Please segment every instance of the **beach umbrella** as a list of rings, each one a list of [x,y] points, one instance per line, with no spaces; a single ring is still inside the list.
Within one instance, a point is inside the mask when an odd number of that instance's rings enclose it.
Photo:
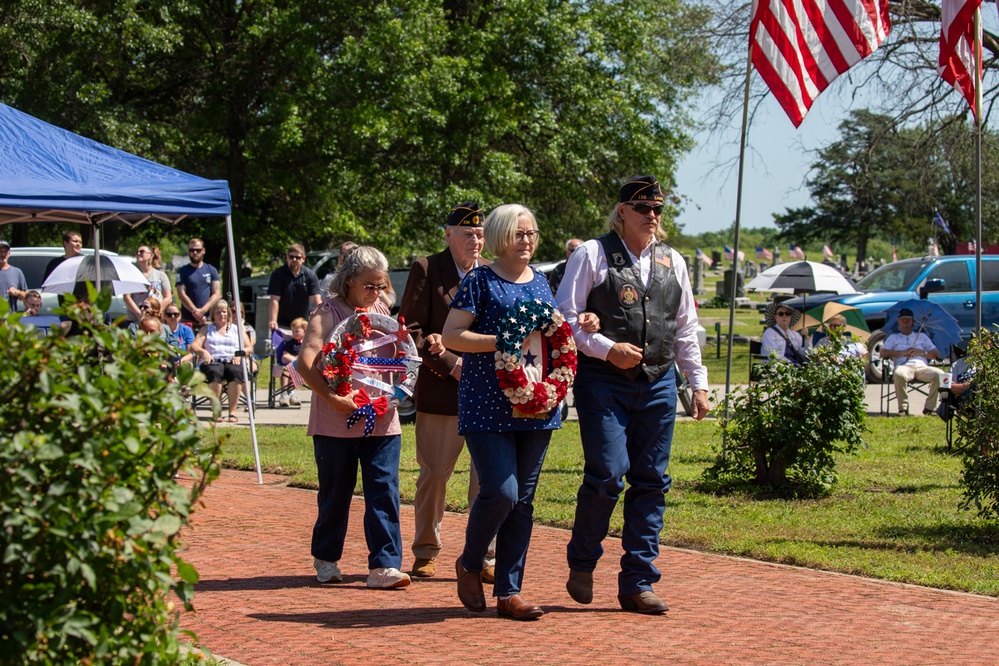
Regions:
[[[766,291],[789,294],[806,294],[824,292],[831,292],[839,294],[855,294],[857,290],[854,283],[836,268],[825,264],[808,261],[798,261],[775,265],[759,274],[746,285],[746,289],[752,291]]]
[[[863,315],[862,311],[858,308],[831,301],[807,311],[802,319],[798,328],[802,330],[806,329],[810,335],[821,327],[825,330],[825,325],[834,315],[842,315],[846,320],[844,331],[849,333],[851,337],[865,341],[869,338],[870,332]]]
[[[77,255],[61,262],[43,283],[42,290],[48,293],[72,293],[78,285],[88,280],[97,285],[97,272],[98,264],[96,255]],[[146,292],[149,286],[149,282],[135,265],[122,256],[101,254],[99,260],[100,283],[104,284],[111,283],[113,295],[120,296],[124,294]]]
[[[920,332],[925,333],[930,337],[937,349],[941,358],[948,358],[951,353],[951,346],[962,342],[961,328],[957,320],[940,305],[931,301],[920,299],[912,299],[896,303],[886,310],[886,321],[883,329],[887,335],[899,332],[898,323],[899,312],[904,309],[910,310],[913,314],[913,332]]]

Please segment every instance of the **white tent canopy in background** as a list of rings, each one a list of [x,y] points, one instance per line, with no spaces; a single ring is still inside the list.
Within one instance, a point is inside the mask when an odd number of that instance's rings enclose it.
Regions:
[[[230,192],[226,181],[204,179],[105,145],[52,125],[0,103],[0,225],[21,222],[79,223],[93,226],[95,253],[99,256],[99,228],[104,222],[116,220],[133,227],[153,218],[175,224],[189,217],[220,217],[225,219],[229,260],[233,267],[237,266],[232,228]],[[258,479],[262,484],[252,399],[248,399],[251,429]],[[231,270],[233,294],[239,295],[237,270]],[[244,388],[249,396],[250,387],[244,365]],[[239,333],[243,334],[242,320],[238,319]],[[96,282],[100,287],[100,273],[98,269]]]

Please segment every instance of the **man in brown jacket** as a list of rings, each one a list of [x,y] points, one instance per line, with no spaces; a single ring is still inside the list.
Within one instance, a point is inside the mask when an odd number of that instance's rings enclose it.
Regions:
[[[480,257],[484,242],[483,228],[484,214],[477,203],[465,202],[455,207],[448,216],[445,231],[447,247],[444,251],[419,260],[412,267],[399,312],[408,328],[423,360],[416,387],[416,439],[417,459],[420,469],[414,501],[415,524],[413,576],[430,577],[436,573],[436,561],[441,549],[440,526],[444,515],[446,486],[464,445],[464,438],[458,434],[457,387],[461,372],[461,357],[443,347],[440,335],[447,317],[451,302],[463,277],[476,266],[486,263]],[[483,582],[492,583],[495,540],[489,549],[482,573]],[[470,470],[468,501],[470,507],[478,493],[478,479],[473,465]]]

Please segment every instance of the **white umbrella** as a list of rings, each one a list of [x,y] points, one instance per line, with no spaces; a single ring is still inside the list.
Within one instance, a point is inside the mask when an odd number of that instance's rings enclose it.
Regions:
[[[48,293],[72,293],[77,285],[87,280],[97,283],[97,263],[94,255],[77,255],[61,262],[43,283],[42,290]],[[113,294],[117,296],[131,293],[146,292],[149,286],[149,282],[135,265],[122,257],[103,254],[99,256],[100,283],[111,283]]]
[[[808,261],[798,261],[776,265],[759,274],[745,286],[747,290],[766,291],[789,294],[805,294],[823,292],[831,292],[839,294],[852,294],[857,293],[854,283],[837,269],[825,264]]]

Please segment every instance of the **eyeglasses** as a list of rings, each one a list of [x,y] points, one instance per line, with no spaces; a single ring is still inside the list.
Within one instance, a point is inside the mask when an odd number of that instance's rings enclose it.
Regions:
[[[633,208],[635,212],[641,215],[647,215],[651,210],[656,216],[660,216],[663,212],[664,206],[660,204],[656,205],[651,205],[643,203],[633,203],[629,202],[626,204]]]
[[[139,306],[140,311],[141,310],[149,310],[153,307],[147,304],[143,304]]]
[[[136,253],[137,256],[146,254],[148,252],[145,250],[137,250]]]
[[[167,317],[178,317],[180,316],[180,312],[166,312],[165,315]]]
[[[789,311],[778,311],[775,315],[779,317],[788,316],[792,316],[792,313]]]
[[[194,253],[202,253],[204,252],[204,248],[189,248],[188,250],[189,254]]]
[[[305,259],[305,257],[301,255],[295,255],[289,254],[288,256],[287,254],[287,259],[292,260],[301,261]]]
[[[540,236],[540,232],[536,230],[530,231],[521,231],[517,230],[515,234],[515,238],[516,242],[521,242],[525,240],[531,243],[536,242]]]
[[[365,291],[375,291],[379,292],[387,290],[389,288],[388,285],[378,285],[364,284],[362,286]]]

